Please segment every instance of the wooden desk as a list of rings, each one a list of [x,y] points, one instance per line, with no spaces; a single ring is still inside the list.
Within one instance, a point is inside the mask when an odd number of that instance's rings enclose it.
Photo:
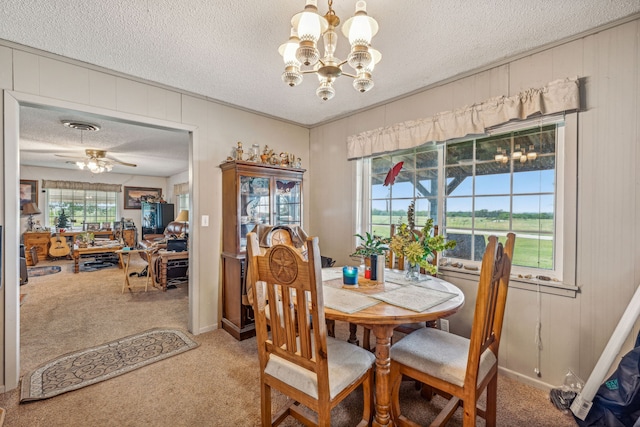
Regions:
[[[108,253],[116,253],[117,251],[122,249],[122,246],[119,245],[115,246],[91,246],[84,248],[74,247],[73,251],[74,267],[74,273],[79,273],[79,262],[81,255],[91,254]],[[122,262],[119,262],[119,268],[123,268]]]
[[[188,251],[176,252],[172,251],[160,250],[156,253],[160,260],[159,272],[160,286],[163,291],[167,291],[167,270],[168,262],[174,260],[189,260],[189,255]]]
[[[114,251],[119,255],[119,261],[120,265],[124,265],[124,281],[122,289],[122,293],[124,293],[126,287],[131,292],[131,284],[129,280],[129,267],[130,259],[132,254],[138,254],[142,252],[147,254],[146,258],[148,263],[146,280],[145,283],[145,292],[147,292],[149,283],[153,275],[153,271],[152,267],[153,265],[151,255],[149,251],[145,249],[132,249],[130,250],[118,250]]]
[[[461,290],[452,284],[441,279],[432,278],[425,284],[433,289],[449,292],[457,294],[457,296],[425,311],[418,312],[382,302],[354,313],[349,314],[325,307],[325,318],[348,322],[368,327],[372,330],[376,338],[375,397],[375,414],[372,426],[393,426],[395,422],[391,419],[390,402],[391,398],[390,377],[390,354],[391,340],[395,327],[402,324],[431,321],[448,316],[458,311],[464,305],[464,295]],[[362,287],[352,290],[365,294],[375,294],[383,291],[385,284],[374,287]],[[342,288],[342,278],[325,280],[323,285]]]
[[[32,266],[37,264],[37,260],[34,260],[32,256],[31,248],[36,248],[36,252],[39,260],[46,260],[49,254],[49,245],[51,237],[51,231],[46,231],[40,232],[34,231],[32,232],[25,232],[23,236],[25,249],[26,262],[27,266]]]

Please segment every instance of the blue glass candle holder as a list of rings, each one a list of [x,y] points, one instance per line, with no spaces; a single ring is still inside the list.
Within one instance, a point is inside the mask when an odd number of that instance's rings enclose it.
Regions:
[[[358,283],[358,267],[344,266],[343,269],[343,284],[348,285],[357,285]]]

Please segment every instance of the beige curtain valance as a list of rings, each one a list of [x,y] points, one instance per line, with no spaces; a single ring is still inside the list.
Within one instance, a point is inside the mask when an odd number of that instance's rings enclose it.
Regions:
[[[347,140],[348,160],[369,156],[376,154],[412,148],[430,142],[441,142],[474,134],[482,134],[489,128],[506,123],[512,120],[525,119],[535,114],[547,115],[579,109],[579,79],[574,77],[554,81],[541,88],[525,90],[512,97],[502,96],[456,110],[439,113],[432,117],[399,123],[349,136]]]
[[[174,185],[174,195],[188,194],[189,192],[189,184],[190,183],[186,182],[185,183],[181,183],[177,184]]]
[[[42,189],[59,189],[82,190],[88,190],[112,192],[122,192],[122,185],[118,184],[94,183],[70,181],[54,180],[42,180]]]

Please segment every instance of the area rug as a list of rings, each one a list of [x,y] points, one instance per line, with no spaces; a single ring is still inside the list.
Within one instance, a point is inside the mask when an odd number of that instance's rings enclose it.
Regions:
[[[80,264],[79,269],[79,271],[84,272],[88,272],[97,271],[105,268],[116,267],[118,266],[118,263],[104,262],[99,262],[91,261],[93,262],[88,262]]]
[[[26,402],[50,398],[57,395],[71,391],[115,377],[139,368],[184,352],[197,347],[197,343],[181,331],[173,329],[156,328],[95,347],[70,353],[43,364],[22,378],[21,397],[19,402]]]
[[[61,267],[59,266],[41,266],[37,267],[28,267],[28,276],[42,276],[57,273],[61,271]]]

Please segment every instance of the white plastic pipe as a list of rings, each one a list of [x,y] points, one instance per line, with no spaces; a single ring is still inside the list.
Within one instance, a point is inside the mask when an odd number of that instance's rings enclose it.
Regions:
[[[576,397],[572,403],[570,408],[574,415],[584,421],[592,406],[593,399],[598,389],[603,382],[613,362],[634,325],[640,315],[640,287],[638,287],[632,299],[628,305],[613,333],[609,341],[581,392]]]

